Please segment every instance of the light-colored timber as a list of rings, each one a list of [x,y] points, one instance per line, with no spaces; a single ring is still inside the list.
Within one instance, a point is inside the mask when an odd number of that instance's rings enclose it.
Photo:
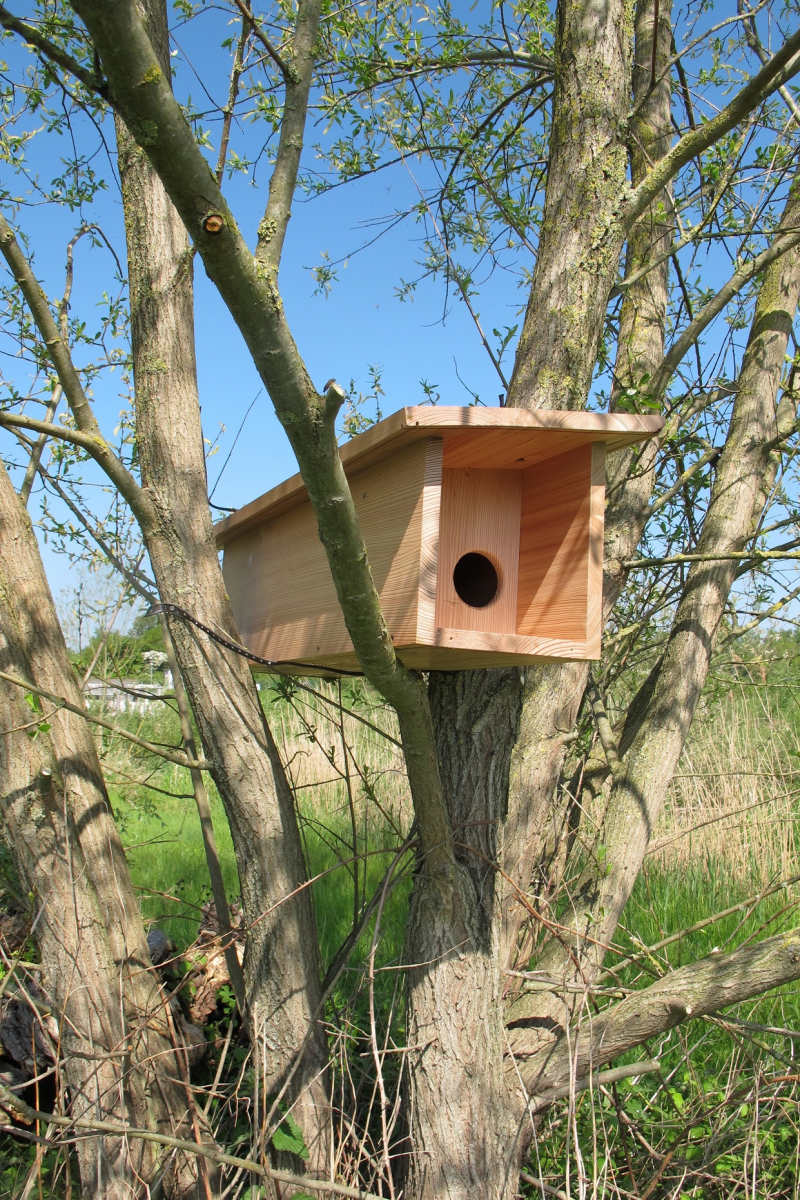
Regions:
[[[340,447],[341,458],[348,475],[379,462],[414,441],[440,436],[449,457],[451,444],[458,460],[444,462],[445,467],[504,467],[518,469],[590,441],[604,442],[608,453],[645,440],[659,433],[664,421],[656,415],[607,414],[516,409],[443,406],[415,406],[402,408]],[[251,528],[306,499],[305,487],[298,473],[216,524],[217,542],[221,547]],[[492,446],[491,461],[486,460],[480,447],[483,441]]]
[[[600,657],[605,453],[646,440],[661,430],[661,419],[654,416],[424,406],[402,409],[343,446],[341,453],[364,536],[372,572],[398,656],[412,669],[447,670]],[[312,510],[299,475],[242,508],[217,526],[218,544],[224,548],[225,579],[242,640],[252,651],[306,675],[359,669],[339,606]],[[479,553],[489,559],[499,579],[495,597],[481,608],[467,603],[457,594],[453,571],[463,555]]]
[[[442,474],[442,493],[436,616],[436,627],[456,630],[508,634],[517,633],[517,583],[520,552],[520,513],[522,473],[514,470],[467,468],[454,469],[444,468]],[[454,568],[463,555],[471,552],[480,553],[488,557],[498,571],[499,589],[496,598],[483,608],[470,607],[458,597],[453,580]]]

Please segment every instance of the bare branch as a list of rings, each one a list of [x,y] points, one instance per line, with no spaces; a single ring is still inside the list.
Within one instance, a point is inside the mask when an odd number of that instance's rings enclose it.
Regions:
[[[655,399],[661,396],[680,362],[711,322],[744,287],[769,265],[800,244],[800,232],[795,231],[779,233],[773,243],[736,271],[680,335],[669,350],[649,386],[650,392]],[[799,186],[797,176],[792,186]]]
[[[0,251],[23,295],[47,349],[80,434],[83,438],[83,447],[92,455],[126,499],[143,527],[147,527],[152,518],[151,508],[144,493],[105,440],[87,398],[67,345],[57,327],[45,295],[8,222],[0,214]],[[48,423],[19,418],[12,420],[14,414],[2,413],[2,421],[49,435],[66,436],[66,432]],[[73,434],[73,440],[80,444]]]
[[[750,551],[710,553],[706,554],[679,554],[667,556],[660,558],[644,558],[629,560],[623,565],[629,568],[636,568],[666,565],[676,565],[682,563],[707,562],[740,561],[757,563],[762,560],[775,559],[800,559],[800,551],[768,550],[754,550]]]
[[[723,648],[733,641],[752,631],[766,620],[774,616],[800,595],[800,585],[772,605],[766,608],[750,621],[743,625],[738,626],[719,643],[719,649]]]
[[[738,7],[739,15],[744,18],[743,25],[746,41],[763,65],[767,64],[769,57],[762,44],[758,35],[757,28],[753,14],[746,12],[744,0],[739,0]],[[800,109],[788,89],[782,86],[779,91],[782,98],[797,122],[800,123]]]
[[[88,89],[106,99],[108,90],[106,82],[96,74],[87,70],[65,51],[42,35],[36,27],[13,16],[4,6],[0,3],[0,26],[17,34],[45,57],[70,73]]]
[[[264,1178],[319,1192],[327,1192],[357,1200],[382,1200],[378,1195],[334,1182],[304,1177],[221,1152],[210,1146],[147,1130],[131,1128],[121,1123],[64,1116],[54,1113],[46,1113],[34,1109],[0,1083],[0,1108],[25,1124],[40,1122],[69,1130],[74,1129],[97,1133],[103,1133],[147,1141],[199,1156],[220,1164],[232,1166]]]
[[[608,717],[603,699],[595,682],[591,677],[586,690],[586,694],[609,768],[612,775],[621,768],[621,762],[615,736]]]
[[[648,519],[665,506],[678,494],[691,477],[705,466],[718,458],[722,449],[718,447],[711,447],[699,458],[680,474],[674,484],[654,500],[647,509]]]
[[[800,875],[796,875],[783,880],[728,908],[717,912],[654,943],[614,964],[613,969],[614,974],[685,937],[701,930],[736,913],[753,907],[763,900],[800,882]]]
[[[264,48],[268,56],[279,69],[287,85],[293,80],[293,73],[292,66],[284,60],[263,32],[260,23],[244,0],[233,0],[256,38]]]
[[[242,24],[242,29],[236,47],[231,75],[228,101],[223,111],[223,122],[218,159],[215,174],[219,186],[222,182],[230,135],[230,131],[243,68],[245,50],[249,39],[249,26],[245,18]]]
[[[42,454],[47,441],[46,433],[41,433],[35,443],[30,444],[29,460],[19,493],[22,503],[27,507],[28,502],[35,477],[40,466]],[[47,405],[44,423],[48,424],[52,423],[64,391],[59,383],[54,389],[53,394]]]
[[[598,1015],[585,1018],[582,1029],[561,1037],[543,1065],[531,1063],[533,1078],[527,1078],[525,1034],[520,1031],[512,1048],[525,1083],[539,1093],[562,1087],[572,1068],[579,1080],[590,1071],[693,1017],[704,1016],[761,995],[775,988],[800,979],[800,928],[753,945],[746,945],[727,955],[712,953],[707,957],[669,974],[648,988],[637,992]],[[539,1048],[538,1038],[534,1037],[531,1042]]]
[[[299,0],[294,34],[291,45],[291,65],[282,67],[285,83],[285,97],[275,164],[269,185],[269,194],[265,214],[260,226],[256,257],[258,263],[277,276],[299,170],[310,90],[316,53],[321,0]],[[244,11],[243,0],[236,0],[237,5]]]
[[[145,494],[104,439],[97,426],[97,433],[89,433],[5,411],[0,411],[0,425],[10,428],[25,429],[69,442],[83,449],[99,464],[127,501],[143,529],[149,529],[153,516],[150,504]]]
[[[660,1060],[648,1059],[602,1072],[596,1072],[572,1084],[566,1084],[547,1095],[531,1096],[529,1100],[529,1107],[532,1112],[540,1111],[548,1107],[557,1100],[629,1078],[634,1078],[659,1071],[661,1067]]]

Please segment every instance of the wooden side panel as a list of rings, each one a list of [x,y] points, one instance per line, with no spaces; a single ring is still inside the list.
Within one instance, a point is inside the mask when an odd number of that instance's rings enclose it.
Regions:
[[[436,626],[436,594],[439,548],[439,538],[441,507],[442,467],[443,444],[441,439],[432,439],[426,443],[426,454],[423,485],[419,564],[419,594],[417,620],[416,641],[424,644],[433,642]],[[401,644],[396,637],[395,644]]]
[[[277,661],[292,659],[315,659],[352,653],[352,646],[346,630],[311,506],[307,501],[229,544],[225,549],[224,576],[243,643],[259,654]],[[435,488],[436,462],[441,463],[441,447],[434,453],[421,441],[394,457],[349,479],[362,527],[373,575],[394,640],[413,644],[417,636],[421,541],[427,488]],[[428,552],[430,556],[433,497],[428,493]]]
[[[593,495],[593,447],[585,445],[525,471],[522,476],[519,583],[516,632],[524,636],[586,641],[588,632],[587,620],[590,578],[590,546],[594,555],[597,548],[597,521],[590,530]],[[600,553],[602,557],[602,527],[600,533]]]
[[[516,625],[520,506],[523,474],[515,471],[471,469],[443,470],[436,613],[436,627],[450,629],[516,633]],[[486,555],[498,570],[500,585],[496,598],[483,608],[471,608],[458,597],[453,582],[453,571],[459,559],[470,551]]]
[[[592,446],[591,469],[591,488],[589,522],[589,569],[586,636],[587,642],[587,657],[600,659],[601,653],[603,618],[603,572],[606,460],[606,446],[595,442]]]

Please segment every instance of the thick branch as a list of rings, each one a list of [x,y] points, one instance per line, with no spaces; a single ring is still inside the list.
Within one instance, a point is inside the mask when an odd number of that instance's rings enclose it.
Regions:
[[[129,504],[141,526],[146,530],[152,520],[151,506],[145,494],[110,447],[95,422],[96,432],[85,432],[9,412],[0,412],[0,426],[23,429],[66,441],[84,450],[96,461]]]
[[[707,149],[732,129],[760,103],[794,76],[800,68],[800,30],[797,31],[717,116],[688,133],[655,165],[648,175],[634,191],[624,210],[623,223],[625,229],[629,231],[638,218],[684,165]]]
[[[80,442],[74,434],[70,439],[84,447],[96,460],[128,502],[144,528],[150,518],[150,507],[141,489],[105,440],[85,393],[68,348],[57,327],[47,299],[7,220],[0,214],[0,250],[26,301],[55,368],[62,389],[82,438]],[[68,432],[48,423],[17,417],[13,414],[2,413],[2,423],[35,430],[41,434],[66,437]]]
[[[534,1055],[528,1063],[525,1034],[521,1033],[515,1040],[514,1052],[524,1081],[529,1090],[542,1093],[562,1086],[573,1068],[578,1079],[607,1062],[680,1024],[690,1017],[699,1017],[759,996],[772,989],[800,979],[800,928],[753,945],[746,945],[727,955],[714,954],[671,973],[648,988],[634,994],[597,1016],[586,1018],[580,1031],[560,1038],[544,1063],[537,1061],[538,1039],[533,1034],[530,1049]]]
[[[350,637],[365,675],[397,711],[406,750],[410,784],[418,814],[421,838],[428,868],[450,874],[454,856],[452,837],[441,793],[424,682],[397,661],[369,567],[364,541],[338,451],[334,420],[324,399],[315,391],[289,329],[272,270],[252,256],[163,73],[132,0],[109,5],[98,0],[75,0],[75,7],[89,29],[109,79],[112,103],[151,161],[242,334],[291,443],[313,507]]]
[[[673,374],[683,358],[708,326],[741,290],[762,271],[789,251],[800,244],[800,232],[795,231],[779,233],[772,244],[734,273],[726,283],[691,322],[670,348],[649,385],[649,390],[653,397],[658,398],[666,388]]]
[[[700,561],[692,563],[663,654],[629,706],[619,745],[622,769],[616,772],[600,835],[606,851],[601,862],[588,859],[573,886],[571,911],[564,921],[574,933],[569,946],[571,964],[565,964],[566,948],[552,941],[541,954],[538,966],[560,976],[565,969],[580,970],[580,979],[591,981],[602,960],[601,946],[608,946],[638,874],[703,689],[718,630],[736,573],[736,560],[754,533],[779,458],[770,448],[774,437],[795,419],[791,402],[786,396],[777,404],[787,345],[800,294],[800,252],[796,249],[765,270],[739,378],[726,443],[721,455],[697,551]],[[790,192],[782,224],[797,227],[800,193],[796,183]],[[527,1019],[531,1006],[523,1000],[520,1011]],[[746,554],[757,559],[757,550]]]
[[[303,146],[303,139],[316,52],[321,0],[299,0],[290,67],[283,68],[285,83],[285,99],[275,166],[270,180],[268,201],[264,218],[260,226],[256,260],[277,275],[294,195]],[[236,1],[242,8],[241,0]]]
[[[287,63],[265,35],[258,20],[248,5],[242,0],[234,0],[244,19],[256,38],[264,48],[268,56],[279,69],[285,81],[289,83],[292,78],[292,66]]]
[[[15,280],[23,294],[55,368],[79,430],[99,435],[99,428],[71,358],[69,349],[60,335],[45,295],[7,221],[0,214],[0,249]]]
[[[0,4],[0,26],[17,34],[27,43],[32,46],[42,55],[71,74],[89,90],[98,94],[104,99],[107,95],[107,86],[104,80],[84,67],[60,47],[43,36],[36,27],[15,17],[4,6]]]

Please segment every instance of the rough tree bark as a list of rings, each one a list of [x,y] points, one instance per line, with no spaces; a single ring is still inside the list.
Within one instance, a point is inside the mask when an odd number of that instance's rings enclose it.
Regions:
[[[568,97],[571,127],[577,127],[574,146],[561,132],[557,111],[566,84],[556,86],[548,190],[539,256],[509,399],[522,406],[584,406],[620,243],[616,192],[597,187],[597,174],[580,161],[580,148],[590,145],[611,179],[613,135],[626,109],[627,92],[618,89],[610,117],[592,90],[596,78],[585,65]],[[542,907],[554,882],[552,855],[565,841],[566,805],[558,790],[566,739],[574,725],[589,674],[583,663],[526,671],[517,721],[513,702],[495,724],[494,757],[510,761],[510,777],[495,775],[495,794],[483,806],[485,819],[499,821],[496,858],[502,874],[498,937],[502,967],[513,964],[522,921],[530,920],[531,898]],[[651,827],[685,739],[708,663],[689,643],[680,646],[657,712],[649,691],[642,704],[658,730],[672,708],[679,681],[688,685],[669,747],[647,748],[648,777],[639,769],[637,797],[626,805],[615,781],[602,840],[607,847],[612,824],[617,868],[606,877],[593,865],[587,869],[590,910],[605,919],[580,923],[580,952],[577,969],[555,936],[536,966],[551,976],[590,981],[585,956],[597,967],[604,957],[597,943],[608,944],[638,872]],[[707,519],[703,549],[737,546],[750,529],[769,470],[768,446],[777,428],[770,418],[780,380],[780,368],[797,301],[790,255],[769,269],[784,279],[778,313],[768,295],[776,277],[762,290],[726,455],[730,470],[720,468],[715,495],[725,517]],[[635,403],[663,362],[668,283],[668,250],[673,237],[669,190],[665,189],[640,216],[628,237],[626,271],[636,281],[624,291],[612,407]],[[517,1151],[526,1143],[525,1125],[513,1084],[521,1077],[530,1091],[546,1092],[568,1083],[572,1067],[564,1033],[572,1018],[575,999],[539,990],[511,1004],[508,1034],[516,1060],[509,1068],[509,1097],[521,1121]],[[669,76],[652,86],[671,53],[670,8],[663,3],[655,31],[653,5],[640,4],[636,14],[636,53],[631,82],[637,116],[630,133],[630,161],[633,186],[639,185],[668,150],[671,133]],[[626,580],[625,561],[631,556],[646,523],[658,446],[614,456],[609,466],[603,615],[607,618]],[[463,680],[457,699],[446,676],[432,676],[430,688],[439,741],[457,748],[443,758],[443,783],[480,796],[471,783],[472,768],[480,769],[483,748],[470,719],[471,704],[487,686],[484,672]],[[693,602],[709,623],[705,650],[709,653],[736,566],[729,563],[711,606],[707,596]],[[582,220],[548,221],[548,212],[558,213],[583,186],[593,189]],[[613,1057],[610,1036],[602,1055],[594,1034],[580,1060],[581,1072]],[[566,5],[558,22],[558,46],[565,44],[566,65],[579,39],[566,33],[570,7]],[[626,1007],[628,1047],[636,1044],[633,1002]],[[598,748],[597,785],[609,776],[606,755]],[[763,329],[782,330],[766,359]],[[626,23],[621,13],[608,13],[614,31],[622,34]],[[636,823],[645,791],[651,824]],[[788,230],[797,219],[790,206],[781,225]],[[689,1004],[673,1013],[673,1025],[693,1010]],[[573,244],[584,228],[591,250]],[[614,67],[624,80],[625,50]],[[663,998],[653,997],[655,1012],[663,1016]],[[699,971],[698,996],[710,980]],[[743,452],[751,467],[738,478]],[[554,360],[559,365],[551,387],[549,369]],[[647,1013],[649,999],[641,996],[641,1013]],[[730,484],[739,489],[732,502]]]
[[[777,403],[785,355],[800,295],[800,252],[792,250],[765,271],[738,382],[727,438],[719,463],[697,551],[712,560],[692,564],[664,653],[631,705],[619,745],[620,762],[615,766],[600,838],[606,850],[601,862],[589,856],[571,898],[570,910],[563,923],[571,932],[551,940],[536,965],[548,974],[592,983],[634,884],[705,683],[718,629],[738,565],[734,560],[713,560],[713,555],[739,550],[755,527],[776,466],[775,439],[786,435],[796,416],[796,399],[787,391]],[[555,997],[521,996],[512,1006],[508,1015],[517,1032],[511,1037],[512,1048],[526,1056],[525,1079],[533,1088],[540,1088],[538,1071],[562,1043],[571,1005],[561,998],[562,1022],[544,1029],[546,1018],[553,1018]],[[782,228],[796,228],[800,215],[800,176],[796,176],[781,222]]]
[[[43,702],[41,714],[34,714],[24,701],[24,690],[6,685],[0,692],[0,719],[3,731],[0,783],[2,815],[22,881],[41,914],[36,927],[45,983],[56,1013],[71,1110],[77,1116],[122,1120],[160,1132],[192,1139],[200,1129],[174,1053],[175,1035],[167,1005],[153,972],[138,903],[110,807],[90,727],[82,718]],[[81,710],[84,703],[67,652],[28,515],[0,463],[0,670],[68,699]],[[168,1197],[206,1196],[215,1179],[214,1168],[204,1167],[205,1180],[197,1178],[197,1159],[180,1157],[176,1162],[147,1144],[102,1137],[77,1141],[82,1195],[117,1200],[138,1196],[161,1177]],[[40,721],[52,728],[30,737]]]
[[[314,918],[293,799],[247,663],[183,622],[168,617],[175,650],[214,779],[226,809],[237,858],[247,932],[245,970],[249,1023],[253,1045],[267,1048],[261,1063],[266,1096],[275,1096],[291,1078],[287,1094],[310,1151],[307,1170],[324,1178],[330,1166],[330,1108],[327,1083],[327,1045],[321,1021],[320,963]],[[196,376],[191,248],[183,225],[147,158],[118,118],[117,141],[127,238],[137,439],[143,488],[152,500],[153,517],[143,532],[162,601],[181,606],[206,624],[238,640],[220,568],[207,497],[205,455]],[[148,0],[143,6],[150,38],[167,77],[169,64],[166,4],[161,0]]]
[[[515,1167],[516,1117],[512,1102],[513,1084],[506,1079],[503,1064],[505,1049],[497,917],[498,889],[494,863],[497,855],[498,823],[502,821],[511,739],[503,734],[515,728],[519,705],[520,675],[518,670],[440,674],[430,688],[433,720],[437,731],[437,749],[456,852],[455,885],[448,904],[443,902],[421,864],[415,881],[406,939],[409,970],[407,989],[409,1054],[407,1100],[409,1143],[405,1194],[415,1198],[494,1197],[501,1200],[516,1194],[518,1179]]]

